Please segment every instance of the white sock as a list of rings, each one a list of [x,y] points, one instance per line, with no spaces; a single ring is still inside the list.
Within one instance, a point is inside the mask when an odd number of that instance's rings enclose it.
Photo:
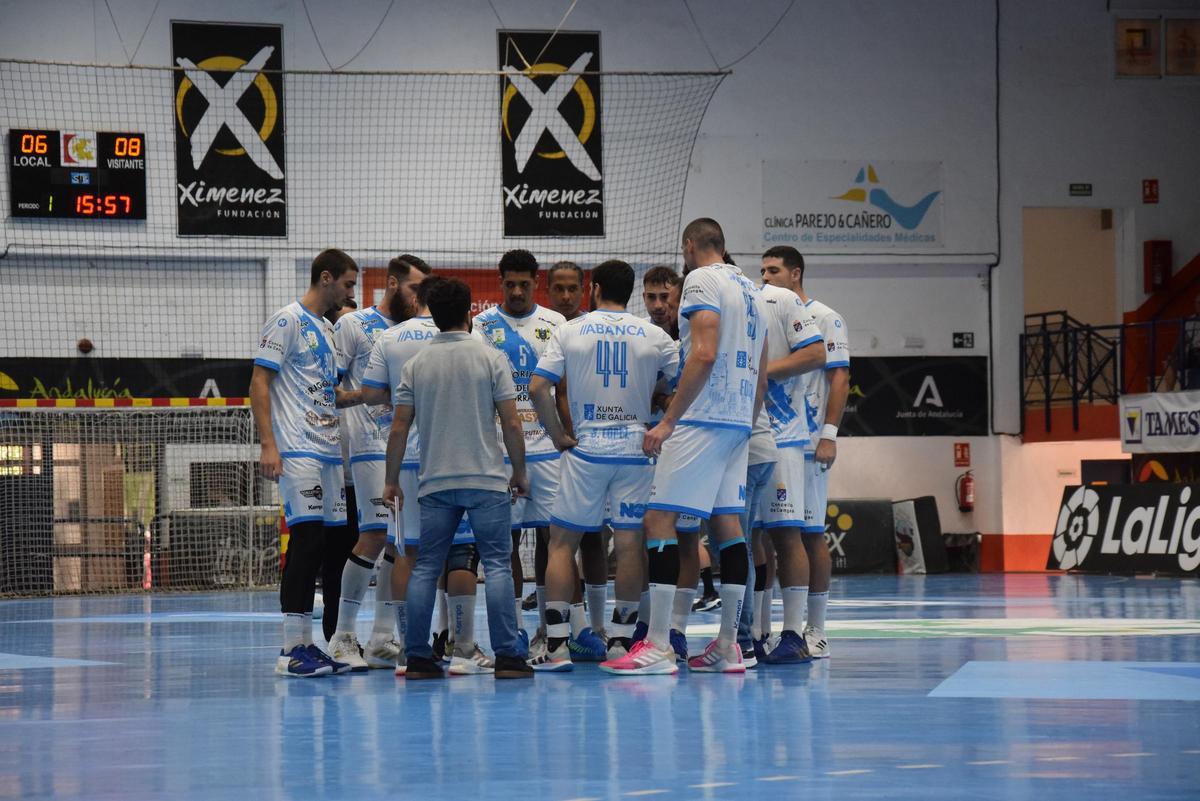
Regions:
[[[647,636],[658,648],[669,648],[669,635],[670,631],[672,606],[676,591],[675,585],[651,583],[649,591],[650,599],[650,611],[648,624],[649,630]]]
[[[544,585],[535,587],[535,595],[536,599],[539,629],[544,629],[546,625],[546,619],[545,615],[546,607],[546,590]]]
[[[755,590],[753,594],[754,612],[753,621],[751,627],[753,640],[757,641],[763,639],[763,618],[761,611],[763,604],[763,600],[764,592]]]
[[[759,604],[759,613],[755,617],[761,621],[760,627],[763,637],[770,637],[772,632],[772,609],[774,592],[773,591],[773,586],[768,585],[762,595],[761,601]]]
[[[454,642],[457,649],[470,649],[474,643],[474,621],[476,597],[473,593],[468,595],[452,596],[448,597],[452,633],[450,637]]]
[[[737,634],[737,628],[741,613],[746,588],[744,584],[729,584],[722,581],[718,591],[722,603],[720,628],[717,639],[721,647],[727,647],[735,643]]]
[[[375,567],[365,567],[357,562],[355,557],[347,560],[343,569],[341,593],[338,610],[338,621],[335,633],[355,633],[359,611]]]
[[[394,618],[391,593],[391,577],[394,561],[387,559],[386,554],[379,559],[376,583],[375,614],[371,635],[372,640],[388,641],[394,637]]]
[[[677,587],[673,599],[673,605],[671,623],[671,627],[686,635],[686,629],[692,606],[697,594],[696,588]]]
[[[397,640],[402,649],[405,647],[407,628],[407,620],[406,616],[407,612],[407,606],[406,601],[401,600],[391,602],[394,613],[396,624],[396,629],[398,633]]]
[[[566,639],[573,635],[573,629],[576,624],[575,617],[576,610],[574,606],[566,602],[547,602],[547,608],[557,612],[563,622],[551,624],[547,622],[547,638]],[[578,610],[582,613],[582,609]]]
[[[310,645],[315,644],[315,638],[313,632],[314,622],[313,615],[311,612],[304,614],[305,621],[304,626],[305,637],[304,638],[304,645]]]
[[[525,626],[523,605],[523,599],[518,596],[515,600],[516,617],[518,629],[524,629]]]
[[[826,611],[829,593],[826,591],[818,593],[809,593],[807,600],[808,612],[808,618],[807,622],[809,626],[824,631],[826,624]]]
[[[632,638],[636,624],[626,622],[639,609],[639,603],[635,601],[623,601],[618,599],[615,603],[613,620],[609,625],[608,633],[613,637],[619,637]]]
[[[445,590],[438,589],[437,594],[437,598],[435,611],[436,617],[435,634],[449,629],[448,617],[447,594]]]
[[[587,625],[588,621],[587,613],[583,603],[570,604],[570,614],[571,636],[577,639]]]
[[[604,629],[606,620],[605,614],[607,595],[607,584],[597,585],[587,584],[586,589],[586,597],[589,622],[592,629],[597,632]]]
[[[651,611],[651,595],[649,590],[646,590],[641,593],[638,609],[638,615],[637,622],[644,623],[648,628],[649,624]]]
[[[283,653],[288,653],[297,646],[305,645],[311,635],[311,624],[307,616],[302,613],[283,613]]]
[[[808,594],[808,586],[792,586],[781,588],[784,613],[783,631],[791,631],[800,634],[803,630]]]

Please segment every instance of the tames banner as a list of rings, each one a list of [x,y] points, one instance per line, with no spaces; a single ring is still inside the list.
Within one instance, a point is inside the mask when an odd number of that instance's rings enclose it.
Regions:
[[[1118,573],[1162,573],[1200,575],[1200,484],[1139,484],[1135,485],[1095,485],[1065,488],[1046,569]]]
[[[901,436],[924,435],[957,436],[988,435],[987,357],[961,356],[957,357],[855,357],[851,363],[850,392],[841,431],[855,436]]]
[[[507,74],[501,81],[500,116],[504,237],[587,237],[604,235],[601,83],[598,75],[568,74],[601,70],[599,32],[510,31],[499,30],[499,68]]]
[[[179,236],[286,236],[286,198],[284,128],[282,28],[278,26],[197,23],[172,21],[172,44],[175,73],[172,107],[175,133],[178,224]]]
[[[1187,453],[1200,451],[1200,390],[1126,395],[1120,397],[1120,422],[1122,450],[1127,453]]]

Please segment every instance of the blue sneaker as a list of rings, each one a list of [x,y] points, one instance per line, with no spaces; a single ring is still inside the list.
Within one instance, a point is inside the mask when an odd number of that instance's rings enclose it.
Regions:
[[[766,662],[766,655],[767,637],[765,637],[753,641],[753,651],[756,662]]]
[[[522,657],[528,654],[529,646],[529,636],[527,631],[523,628],[519,628],[517,637],[518,641],[518,650]]]
[[[298,645],[288,652],[281,651],[276,664],[275,673],[282,676],[307,678],[328,675],[333,672],[332,667],[323,661],[315,658],[309,653],[305,646]]]
[[[688,662],[688,650],[686,637],[683,633],[675,629],[670,629],[669,640],[672,649],[675,651],[678,661]]]
[[[353,666],[348,663],[342,662],[335,660],[319,648],[314,644],[309,644],[305,649],[311,657],[316,660],[322,662],[330,667],[333,674],[339,674],[351,671]]]
[[[645,639],[648,634],[648,623],[640,621],[636,623],[634,633],[630,640],[630,646],[631,646]]]
[[[810,663],[813,658],[804,639],[794,631],[786,630],[782,634],[778,645],[767,654],[764,661],[769,664],[803,664]]]
[[[573,637],[569,639],[567,644],[572,660],[587,662],[602,662],[607,660],[607,643],[590,627],[585,627],[580,633],[578,638]]]

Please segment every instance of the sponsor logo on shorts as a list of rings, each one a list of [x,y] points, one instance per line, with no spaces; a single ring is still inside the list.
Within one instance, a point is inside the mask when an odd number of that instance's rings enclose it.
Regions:
[[[637,519],[643,518],[646,510],[646,504],[621,502],[619,507],[620,513],[620,517],[624,518]]]
[[[787,501],[787,490],[784,484],[777,485],[776,493],[777,501]]]
[[[371,498],[371,503],[377,506],[384,507],[386,506],[382,497],[376,498]]]
[[[323,491],[321,485],[317,485],[312,488],[305,490],[300,490],[300,494],[305,497],[312,498],[319,500],[323,499]]]
[[[585,420],[595,420],[595,404],[584,404],[584,416]]]
[[[736,355],[736,366],[739,368],[746,368],[748,361],[748,355],[746,351],[741,351],[739,350]]]

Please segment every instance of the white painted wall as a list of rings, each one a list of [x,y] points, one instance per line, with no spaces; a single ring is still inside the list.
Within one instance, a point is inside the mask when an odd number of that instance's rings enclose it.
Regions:
[[[1006,500],[1003,511],[1003,532],[1010,535],[1053,534],[1065,486],[1080,484],[1080,464],[1082,460],[1128,458],[1128,454],[1122,454],[1120,440],[1098,440],[1021,444],[1018,438],[1001,437],[999,451],[1002,462],[1002,477]]]

